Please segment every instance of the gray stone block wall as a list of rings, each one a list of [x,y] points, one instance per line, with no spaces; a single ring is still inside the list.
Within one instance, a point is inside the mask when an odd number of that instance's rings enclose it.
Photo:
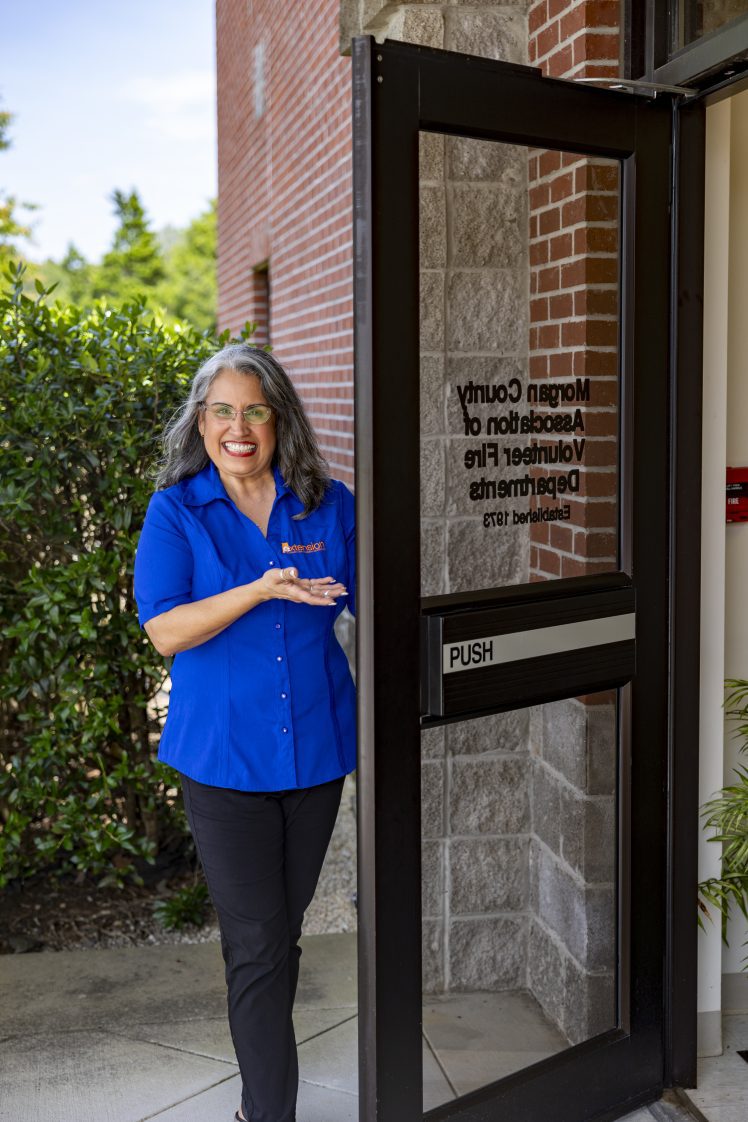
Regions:
[[[529,291],[527,185],[527,151],[519,147],[423,132],[420,138],[420,263],[421,384],[422,592],[427,595],[517,583],[527,580],[529,556],[529,527],[487,531],[483,524],[483,504],[472,504],[467,493],[474,474],[464,468],[465,450],[476,446],[476,437],[467,436],[457,390],[459,384],[505,382],[515,377],[524,386],[528,376],[528,325]],[[470,411],[484,423],[496,406],[476,406]],[[487,9],[471,16],[490,14]]]
[[[530,780],[528,742],[529,714],[526,710],[459,723],[422,732],[423,992],[518,989],[526,986],[529,919]]]
[[[470,479],[463,466],[466,439],[455,387],[462,381],[527,378],[529,280],[526,152],[506,146],[423,132],[420,139],[420,273],[422,558],[422,592],[426,595],[527,580],[528,534],[487,536],[481,518],[466,498]],[[520,712],[424,732],[422,739],[423,962],[425,991],[522,988],[526,983],[529,912],[530,779],[528,768],[528,714]],[[341,36],[362,32],[515,61],[526,61],[526,3],[391,3],[380,0],[342,0]]]
[[[565,1035],[571,1044],[578,1043],[611,1028],[614,1016],[614,991],[609,974],[591,974],[583,969],[560,941],[542,924],[533,918],[530,922],[527,952],[527,985],[532,994]]]
[[[449,989],[460,992],[515,990],[525,986],[527,947],[527,917],[523,915],[510,916],[452,919],[449,930]]]
[[[379,41],[389,38],[499,59],[526,61],[528,36],[526,12],[529,6],[528,0],[509,0],[501,5],[488,0],[410,0],[406,4],[389,0],[340,0],[340,50],[342,54],[350,54],[350,40],[353,35],[367,33],[375,35]]]
[[[355,656],[355,620],[349,611],[345,610],[337,617],[334,626],[335,634],[347,658],[351,673],[355,681],[356,673]]]
[[[528,903],[528,838],[523,836],[489,837],[456,837],[451,840],[449,851],[451,897],[450,907],[452,916],[525,911]]]
[[[614,1017],[615,724],[613,708],[570,701],[425,731],[422,736],[423,991],[528,989],[573,1044],[610,1026]],[[529,531],[489,536],[466,500],[465,448],[476,440],[465,436],[456,387],[459,383],[527,381],[529,310],[527,151],[519,147],[425,133],[420,138],[421,479],[423,494],[421,537],[423,595],[524,582],[528,579]],[[347,50],[350,35],[362,32],[511,61],[527,62],[527,0],[496,5],[485,0],[395,3],[384,0],[341,0],[341,46]]]
[[[529,849],[529,929],[527,985],[545,1011],[574,1044],[615,1025],[616,894],[617,834],[615,795],[617,764],[616,706],[608,695],[600,695],[590,704],[573,698],[533,708],[530,724],[530,761],[531,842]]]
[[[616,839],[615,791],[617,763],[615,706],[608,695],[583,701],[573,699],[424,731],[422,735],[423,891],[424,992],[527,989],[573,1044],[615,1025],[616,890]]]
[[[476,441],[466,435],[456,387],[459,383],[527,380],[529,283],[526,153],[519,148],[422,132],[419,145],[420,201],[422,592],[427,595],[515,583],[528,579],[529,534],[488,534],[467,493],[471,477],[464,468],[465,449]],[[526,987],[529,914],[530,778],[528,767],[528,715],[526,711],[455,724],[423,734],[423,814],[424,988],[425,992],[512,989]],[[423,5],[401,7],[402,24],[388,23],[388,36],[523,62],[526,48],[526,4]],[[378,18],[385,19],[396,5],[381,6]]]

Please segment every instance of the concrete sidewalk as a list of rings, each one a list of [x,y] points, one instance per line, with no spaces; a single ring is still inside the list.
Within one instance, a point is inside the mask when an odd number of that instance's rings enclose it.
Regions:
[[[0,956],[0,1121],[11,1122],[231,1122],[240,1099],[240,1080],[227,1023],[223,962],[218,943]],[[358,1122],[357,1069],[356,934],[305,935],[295,1013],[301,1077],[298,1105],[298,1122]],[[424,1109],[453,1097],[457,1076],[450,1078],[449,1061],[424,1040]],[[671,1107],[657,1106],[631,1113],[626,1122],[649,1122],[680,1117]],[[554,1121],[550,1107],[547,1122]]]

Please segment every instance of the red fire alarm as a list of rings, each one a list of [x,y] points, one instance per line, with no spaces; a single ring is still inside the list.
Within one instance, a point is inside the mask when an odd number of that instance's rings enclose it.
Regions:
[[[734,468],[728,466],[726,485],[726,522],[739,522],[748,521],[748,467]]]

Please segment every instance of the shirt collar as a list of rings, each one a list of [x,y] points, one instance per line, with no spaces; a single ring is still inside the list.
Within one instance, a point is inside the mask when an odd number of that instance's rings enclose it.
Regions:
[[[277,464],[273,464],[273,472],[275,481],[277,497],[280,497],[287,493],[291,493],[291,489],[286,483]]]
[[[209,460],[208,464],[196,474],[188,478],[185,482],[182,500],[185,505],[192,506],[199,506],[204,505],[216,499],[230,500],[213,461]],[[277,497],[291,492],[282,475],[277,465],[272,465]]]

